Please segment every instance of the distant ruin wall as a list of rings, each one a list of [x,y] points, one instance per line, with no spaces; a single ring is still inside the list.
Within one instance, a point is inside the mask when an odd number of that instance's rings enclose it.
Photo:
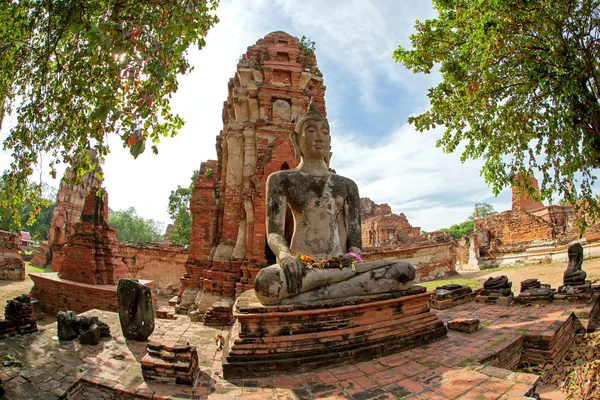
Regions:
[[[375,252],[371,252],[363,254],[362,258],[366,261],[381,259],[409,262],[415,266],[416,274],[416,281],[428,281],[456,274],[453,248],[455,244],[449,243],[444,244],[433,245],[402,249],[393,251]]]
[[[180,279],[186,271],[185,266],[188,256],[188,251],[180,246],[171,246],[158,243],[125,242],[119,244],[119,251],[123,261],[127,268],[127,277],[135,279],[153,280],[151,287],[160,293],[170,294],[179,291]]]
[[[508,210],[496,215],[478,219],[475,220],[475,230],[485,230],[489,231],[490,248],[490,253],[503,252],[509,252],[523,250],[527,247],[530,242],[534,240],[543,240],[547,241],[555,239],[555,232],[552,224],[542,218],[522,210],[512,211]]]
[[[19,253],[19,248],[17,244],[17,235],[9,232],[0,231],[0,280],[25,280],[25,268],[24,263]]]

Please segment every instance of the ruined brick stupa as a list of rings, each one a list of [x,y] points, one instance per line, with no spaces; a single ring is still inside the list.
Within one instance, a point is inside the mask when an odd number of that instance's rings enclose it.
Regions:
[[[290,137],[296,118],[305,111],[312,98],[320,113],[325,116],[323,77],[318,68],[314,54],[306,51],[295,37],[283,32],[272,32],[248,49],[239,62],[234,76],[228,83],[228,97],[223,106],[223,129],[217,137],[216,145],[218,160],[203,162],[194,188],[190,207],[193,219],[188,261],[180,292],[179,312],[185,312],[197,296],[196,303],[202,312],[222,298],[232,299],[238,294],[252,287],[253,281],[260,268],[276,262],[266,243],[265,230],[265,185],[267,177],[273,172],[294,167],[298,164]]]

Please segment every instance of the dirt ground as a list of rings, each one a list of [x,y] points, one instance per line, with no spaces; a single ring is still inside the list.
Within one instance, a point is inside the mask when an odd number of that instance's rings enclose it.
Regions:
[[[0,310],[2,310],[7,301],[23,293],[29,293],[33,285],[33,281],[29,278],[28,274],[33,271],[28,265],[26,268],[26,279],[23,281],[12,281],[0,280],[0,303],[1,307]]]

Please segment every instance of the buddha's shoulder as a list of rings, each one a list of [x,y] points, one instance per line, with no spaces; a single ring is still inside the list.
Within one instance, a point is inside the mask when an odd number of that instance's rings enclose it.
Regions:
[[[333,180],[334,180],[340,183],[349,186],[347,185],[353,186],[357,186],[355,182],[351,179],[337,174],[332,173],[331,175]]]

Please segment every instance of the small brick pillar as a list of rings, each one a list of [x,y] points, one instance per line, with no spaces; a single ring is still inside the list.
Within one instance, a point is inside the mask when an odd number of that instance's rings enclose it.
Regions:
[[[142,374],[145,380],[153,380],[167,384],[175,384],[193,386],[199,375],[200,371],[198,361],[198,357],[195,346],[191,346],[188,342],[180,340],[181,341],[166,341],[161,343],[152,341],[148,344],[148,353],[141,360]]]

